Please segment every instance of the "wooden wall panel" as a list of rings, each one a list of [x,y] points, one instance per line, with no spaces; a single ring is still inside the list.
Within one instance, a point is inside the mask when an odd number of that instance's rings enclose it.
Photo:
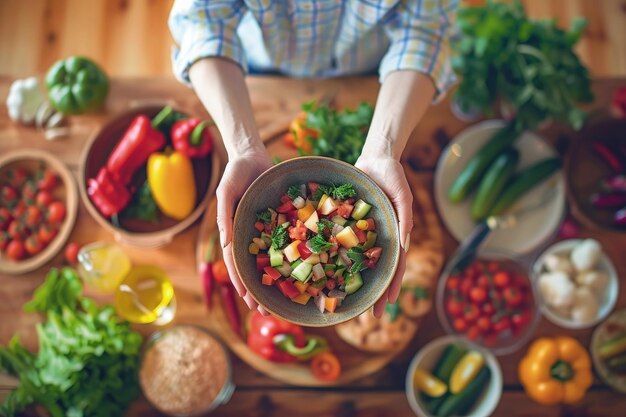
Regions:
[[[171,40],[167,26],[167,19],[173,0],[0,0],[0,75],[22,76],[43,73],[56,59],[73,54],[84,54],[96,59],[111,75],[128,76],[171,76],[170,52]],[[523,0],[529,15],[538,18],[556,18],[560,25],[567,26],[575,16],[585,16],[589,21],[588,29],[578,48],[579,54],[595,76],[626,76],[626,0]],[[485,0],[463,0],[463,4],[481,4]]]

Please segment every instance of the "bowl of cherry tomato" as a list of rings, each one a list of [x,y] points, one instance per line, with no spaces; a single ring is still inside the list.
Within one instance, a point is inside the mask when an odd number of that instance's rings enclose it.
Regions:
[[[439,282],[437,292],[437,313],[440,321],[447,333],[462,336],[489,349],[498,355],[505,355],[513,352],[525,344],[532,335],[540,319],[538,300],[535,287],[527,272],[528,268],[511,255],[490,251],[479,252],[477,258],[462,268],[455,268],[451,264],[445,269]]]
[[[61,161],[50,153],[32,149],[24,149],[7,153],[0,158],[0,272],[15,274],[24,273],[38,268],[47,262],[61,250],[71,231],[76,218],[78,197],[77,187],[72,175]]]

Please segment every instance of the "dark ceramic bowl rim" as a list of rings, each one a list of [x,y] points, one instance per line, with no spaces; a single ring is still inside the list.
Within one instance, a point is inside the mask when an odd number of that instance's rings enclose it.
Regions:
[[[254,180],[241,197],[240,202],[250,197],[258,183],[264,178],[288,164],[296,163],[304,159],[309,160],[316,160],[338,164],[355,171],[361,176],[369,181],[379,190],[385,204],[391,207],[392,219],[394,227],[391,233],[398,237],[399,235],[399,227],[397,214],[391,201],[387,195],[370,176],[355,166],[340,160],[332,158],[317,156],[303,156],[284,161],[271,167]],[[324,324],[316,322],[309,322],[303,321],[289,317],[285,317],[280,313],[263,305],[253,291],[250,291],[245,279],[241,279],[242,284],[246,290],[255,301],[269,313],[284,320],[300,325],[310,327],[322,327],[333,326],[345,322],[354,318],[370,309],[385,293],[391,284],[399,263],[401,246],[398,238],[397,250],[392,255],[392,265],[390,273],[385,277],[386,281],[380,292],[380,296],[364,306],[355,310],[355,313],[331,324]],[[235,268],[240,278],[242,276],[234,249],[238,240],[237,234],[233,233],[231,247]],[[238,217],[242,214],[238,206],[235,212],[233,223],[233,232],[235,228],[234,225],[241,221]]]

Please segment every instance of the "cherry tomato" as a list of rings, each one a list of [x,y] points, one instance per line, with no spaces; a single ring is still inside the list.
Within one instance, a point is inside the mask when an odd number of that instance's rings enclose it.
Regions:
[[[456,297],[451,297],[447,300],[446,305],[446,309],[449,315],[453,317],[461,317],[463,313],[464,308],[464,304],[461,300]]]
[[[15,206],[14,207],[12,213],[12,215],[14,219],[18,219],[22,217],[26,211],[27,207],[28,207],[24,200],[19,200]]]
[[[466,330],[468,326],[466,320],[462,318],[456,318],[453,322],[453,327],[457,332],[464,333]]]
[[[494,278],[494,284],[499,288],[505,288],[509,286],[511,280],[510,277],[509,273],[505,271],[500,271],[495,273]]]
[[[26,239],[24,246],[29,255],[35,255],[40,252],[43,249],[44,245],[40,241],[36,235],[32,235]]]
[[[0,210],[0,231],[6,231],[13,218],[9,209],[5,207],[1,207]]]
[[[341,365],[337,356],[329,352],[323,352],[314,357],[311,363],[311,371],[316,378],[323,381],[334,381],[338,379],[341,373]]]
[[[45,168],[39,175],[39,179],[37,183],[37,187],[41,190],[48,191],[52,191],[58,182],[58,178],[57,174],[53,170],[49,168]]]
[[[51,226],[46,224],[43,224],[38,227],[37,235],[39,239],[43,244],[47,244],[51,242],[57,234],[57,230],[52,227]]]
[[[489,289],[490,287],[490,280],[489,276],[485,274],[481,274],[478,278],[477,281],[477,285],[485,289]]]
[[[17,220],[12,220],[8,228],[8,233],[12,239],[20,239],[26,236],[26,230],[21,222]]]
[[[467,278],[466,278],[461,281],[460,286],[460,291],[465,297],[469,297],[469,293],[473,286],[472,280]]]
[[[478,287],[474,287],[470,290],[469,295],[470,300],[477,304],[480,304],[487,300],[487,291],[484,287],[476,286]]]
[[[30,178],[29,172],[23,168],[20,167],[9,170],[7,173],[7,178],[12,186],[18,189],[21,188],[24,183]]]
[[[518,307],[523,303],[524,299],[521,291],[518,288],[510,287],[503,290],[503,297],[508,307]]]
[[[18,191],[12,186],[8,184],[4,184],[0,191],[0,197],[5,206],[12,207],[17,203],[19,196]]]
[[[11,240],[11,238],[7,232],[0,232],[0,251],[4,251],[7,247],[9,243]]]
[[[466,305],[463,312],[465,320],[469,321],[467,322],[472,322],[478,319],[480,312],[477,306],[472,304],[467,304],[469,305]]]
[[[65,260],[71,265],[76,265],[77,263],[77,259],[78,253],[80,249],[79,245],[73,242],[70,242],[66,247],[64,253]]]
[[[531,316],[530,311],[526,310],[525,310],[521,312],[515,312],[511,317],[511,321],[513,325],[514,326],[518,329],[520,329],[526,326],[531,320]]]
[[[231,283],[228,271],[225,262],[221,259],[214,261],[212,267],[213,276],[218,283],[227,285]]]
[[[459,287],[460,283],[460,279],[458,276],[454,276],[454,275],[449,277],[447,282],[446,283],[446,288],[449,290],[457,290]]]
[[[484,303],[481,307],[482,313],[488,316],[495,314],[495,310],[496,312],[494,305],[490,302],[486,302],[488,303]]]
[[[493,328],[496,333],[501,333],[509,329],[510,327],[510,321],[508,317],[501,317],[500,320],[493,323]]]
[[[42,219],[42,213],[40,209],[38,207],[34,206],[30,206],[26,209],[25,218],[25,222],[28,227],[34,227],[38,226],[38,225]]]
[[[36,195],[38,191],[37,187],[34,181],[32,180],[27,180],[22,189],[22,196],[25,201],[29,204],[33,203],[35,201]]]
[[[54,224],[62,222],[65,216],[65,206],[62,202],[54,201],[49,205],[48,209],[47,218],[48,222]]]
[[[36,200],[35,198],[36,204],[40,207],[46,207],[53,201],[53,197],[51,193],[48,191],[39,191],[36,196]]]
[[[326,281],[326,288],[330,290],[331,290],[335,289],[336,285],[336,281],[332,279],[330,279]]]
[[[493,333],[486,335],[483,340],[483,344],[487,347],[495,347],[498,343],[498,335]]]
[[[6,249],[8,258],[18,261],[22,259],[25,254],[24,246],[21,240],[17,239],[13,239],[8,245]]]
[[[492,273],[496,273],[500,268],[500,265],[495,261],[489,261],[487,264],[487,270]]]
[[[479,338],[481,334],[480,329],[476,326],[475,325],[469,327],[466,332],[466,337],[470,340],[474,341],[478,339]]]
[[[480,317],[477,321],[476,324],[479,330],[484,334],[486,334],[490,332],[492,327],[491,319],[488,317],[482,316],[484,317]]]

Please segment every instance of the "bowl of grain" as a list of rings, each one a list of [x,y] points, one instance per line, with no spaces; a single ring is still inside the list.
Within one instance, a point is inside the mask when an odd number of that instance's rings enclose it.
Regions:
[[[234,391],[235,387],[232,381],[232,369],[230,359],[225,347],[218,339],[205,329],[195,325],[177,325],[166,330],[154,333],[149,339],[142,354],[141,368],[139,374],[140,385],[146,398],[156,409],[169,416],[196,416],[205,414],[228,402]]]

